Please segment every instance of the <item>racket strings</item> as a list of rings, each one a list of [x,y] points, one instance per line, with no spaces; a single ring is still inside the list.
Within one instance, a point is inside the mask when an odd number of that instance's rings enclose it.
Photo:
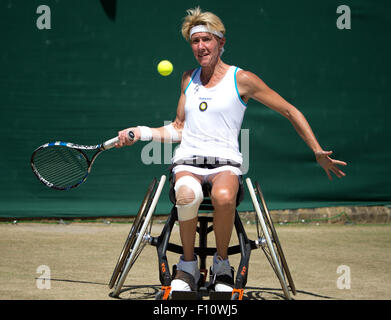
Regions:
[[[64,146],[51,146],[49,147],[38,150],[34,157],[34,165],[39,174],[46,180],[58,187],[69,187],[79,183],[85,179],[88,174],[88,161],[84,155],[78,150]]]

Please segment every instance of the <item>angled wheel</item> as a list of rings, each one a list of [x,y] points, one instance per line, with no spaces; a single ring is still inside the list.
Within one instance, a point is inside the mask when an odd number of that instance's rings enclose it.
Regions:
[[[291,299],[290,293],[288,288],[288,284],[285,278],[284,271],[278,252],[276,244],[271,231],[267,224],[266,220],[263,206],[262,205],[263,210],[262,210],[255,193],[255,190],[249,177],[246,181],[253,204],[257,215],[258,222],[260,225],[261,229],[260,231],[258,227],[258,238],[257,242],[265,254],[281,285],[284,295],[287,300]]]
[[[113,274],[111,284],[113,282],[114,290],[111,296],[118,297],[121,289],[128,273],[140,254],[142,250],[149,241],[151,239],[150,234],[152,223],[152,216],[154,212],[167,176],[163,175],[161,178],[157,187],[148,197],[149,188],[146,195],[147,200],[146,203],[146,209],[141,212],[139,220],[135,222],[128,238],[125,244],[122,256],[126,257],[119,259],[117,271],[117,275]],[[122,265],[120,263],[123,259]]]
[[[265,201],[263,195],[262,191],[258,182],[256,180],[255,184],[256,188],[256,192],[260,200],[261,208],[262,213],[264,214],[264,218],[267,226],[270,232],[272,237],[272,241],[273,241],[277,249],[278,256],[283,269],[283,271],[288,281],[290,289],[295,296],[296,294],[296,290],[295,285],[288,266],[283,250],[276,231],[273,223],[272,218],[269,212]]]
[[[149,186],[139,209],[133,224],[126,240],[116,265],[109,283],[109,288],[112,289],[116,281],[120,272],[123,268],[125,261],[129,254],[131,248],[135,241],[136,235],[137,237],[137,232],[141,227],[150,206],[157,181],[155,177],[151,182]]]

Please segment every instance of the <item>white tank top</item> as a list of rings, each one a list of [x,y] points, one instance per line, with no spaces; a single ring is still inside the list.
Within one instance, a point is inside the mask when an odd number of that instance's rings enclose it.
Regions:
[[[186,100],[185,107],[185,120],[181,143],[176,149],[172,161],[174,162],[191,158],[195,156],[216,157],[232,160],[241,164],[243,163],[242,155],[239,150],[239,144],[238,139],[244,115],[246,109],[246,105],[241,99],[237,89],[236,78],[237,71],[242,69],[231,65],[224,77],[218,84],[211,88],[205,88],[202,84],[200,77],[201,71],[201,67],[195,70],[185,91]]]

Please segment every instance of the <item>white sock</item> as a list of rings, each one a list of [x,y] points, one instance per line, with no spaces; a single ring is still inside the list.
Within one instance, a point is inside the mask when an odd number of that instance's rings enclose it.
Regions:
[[[228,258],[224,260],[219,256],[216,253],[213,258],[213,263],[212,272],[218,274],[216,275],[221,275],[226,274],[230,276],[232,275],[229,260]],[[218,292],[232,292],[232,288],[231,286],[220,283],[219,283],[215,285],[215,291]]]
[[[179,261],[177,265],[177,269],[186,272],[190,274],[194,277],[196,285],[198,282],[200,277],[200,273],[198,267],[198,261],[196,256],[195,255],[195,260],[191,261],[185,261],[183,260],[183,256],[181,256]],[[192,291],[190,287],[185,281],[178,279],[174,279],[171,283],[171,291]]]
[[[177,266],[178,269],[186,272],[190,274],[194,277],[195,281],[195,283],[198,283],[200,277],[200,273],[198,267],[198,261],[196,257],[195,256],[195,260],[191,261],[185,261],[183,260],[183,256],[181,256]]]
[[[220,276],[220,274],[226,274],[231,275],[230,268],[230,263],[228,258],[224,260],[225,259],[223,259],[215,253],[215,254],[213,257],[213,265],[212,270],[213,272],[216,270]],[[219,270],[214,269],[220,264],[224,265],[225,268],[223,269],[227,272],[221,272],[223,273],[218,272]],[[218,268],[216,269],[220,269],[222,268]],[[229,269],[229,273],[228,271]]]

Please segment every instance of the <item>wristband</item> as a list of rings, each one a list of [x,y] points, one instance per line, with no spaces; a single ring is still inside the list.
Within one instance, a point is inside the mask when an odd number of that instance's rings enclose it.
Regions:
[[[152,139],[152,132],[151,128],[144,126],[138,126],[138,127],[140,131],[140,140],[143,141],[151,141]]]

